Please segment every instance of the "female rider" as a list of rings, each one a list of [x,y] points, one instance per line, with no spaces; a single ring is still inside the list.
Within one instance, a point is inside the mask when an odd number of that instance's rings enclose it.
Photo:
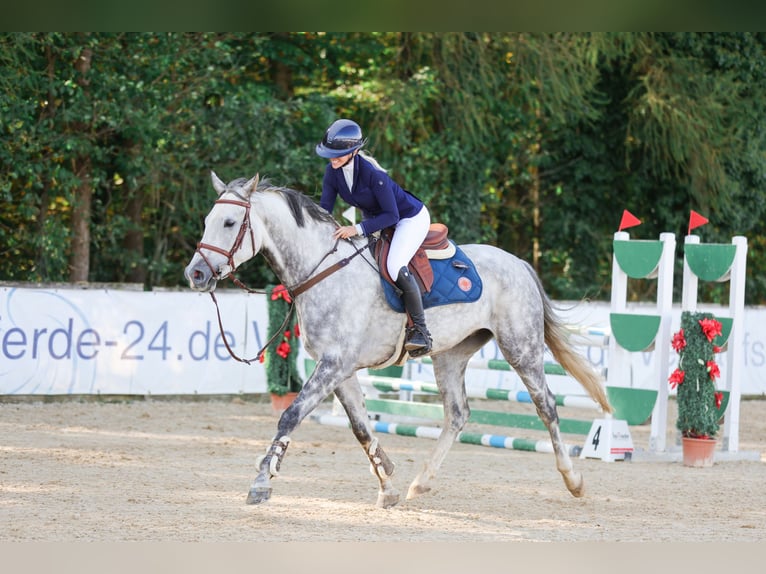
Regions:
[[[360,224],[337,227],[332,237],[343,239],[358,235],[366,236],[388,227],[395,227],[387,262],[387,271],[402,292],[404,305],[414,325],[407,329],[405,348],[412,357],[423,356],[431,351],[431,336],[426,327],[420,288],[407,266],[426,236],[430,225],[430,214],[423,202],[398,185],[377,162],[374,158],[360,150],[366,142],[359,124],[349,119],[339,119],[330,125],[321,141],[316,147],[316,153],[321,157],[329,159],[324,176],[320,205],[331,214],[338,195],[350,205],[362,210],[363,219]]]

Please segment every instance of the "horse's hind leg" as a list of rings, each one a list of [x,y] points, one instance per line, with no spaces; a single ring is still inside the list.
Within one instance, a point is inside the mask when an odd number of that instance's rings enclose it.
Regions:
[[[544,374],[543,358],[540,356],[539,365],[524,367],[520,365],[513,365],[515,369],[527,388],[539,416],[548,429],[550,435],[558,469],[562,476],[567,488],[574,497],[581,497],[584,493],[584,482],[581,473],[574,471],[570,456],[561,436],[555,397],[548,387]]]
[[[379,445],[377,437],[373,437],[364,399],[358,380],[355,375],[345,381],[335,390],[335,394],[345,409],[350,422],[352,431],[364,450],[370,462],[370,470],[373,475],[378,478],[380,485],[377,502],[377,507],[388,508],[396,505],[399,501],[400,496],[391,479],[395,466]]]
[[[415,477],[408,490],[407,499],[412,499],[431,490],[430,483],[435,476],[451,447],[468,420],[470,413],[464,386],[464,380],[468,357],[452,354],[433,356],[433,362],[434,374],[442,396],[444,411],[444,417],[442,430],[435,447],[421,472]]]

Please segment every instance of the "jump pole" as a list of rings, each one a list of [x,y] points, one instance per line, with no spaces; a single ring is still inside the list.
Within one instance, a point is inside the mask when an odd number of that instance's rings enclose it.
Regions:
[[[536,440],[496,434],[461,431],[455,442],[498,448],[534,452],[553,453],[552,445],[549,439]],[[440,404],[398,400],[367,398],[366,403],[369,412],[396,416],[443,420],[443,408]],[[469,422],[506,427],[524,428],[544,431],[548,430],[537,415],[501,412],[472,409]],[[373,375],[357,375],[360,384],[372,387],[380,391],[438,393],[438,386],[433,383]],[[422,438],[437,439],[441,433],[440,427],[373,420],[369,423],[375,432]],[[468,397],[531,403],[528,393],[520,392],[515,393],[504,389],[479,389],[468,387]],[[559,419],[562,433],[587,435],[591,426],[589,421],[574,419]],[[558,395],[556,405],[600,409],[598,405],[588,397]],[[323,425],[349,427],[348,419],[334,410],[332,414],[313,414],[311,419]],[[474,363],[500,370],[512,370],[505,361],[492,361],[480,360]],[[565,374],[563,368],[553,362],[546,365],[546,371],[556,374]],[[583,447],[565,443],[565,447],[571,456],[579,456]]]
[[[440,403],[371,398],[367,398],[366,403],[368,412],[387,414],[397,416],[436,420],[440,421],[444,419],[443,407]],[[548,431],[538,414],[512,413],[472,408],[468,421],[472,423],[504,427],[521,428],[533,430]],[[559,418],[559,427],[562,433],[587,435],[592,421],[569,418]]]
[[[397,392],[406,391],[433,394],[439,394],[437,383],[423,381],[399,379],[394,377],[389,377],[370,375],[358,375],[358,379],[361,384],[365,384],[383,392]],[[469,398],[476,398],[532,404],[532,399],[529,393],[525,391],[514,391],[506,389],[490,388],[468,385],[465,392]],[[601,410],[600,405],[587,396],[567,395],[556,394],[556,406],[583,408]]]
[[[491,434],[474,433],[461,431],[455,439],[458,443],[532,452],[553,453],[553,449],[550,440],[536,440]],[[442,431],[441,427],[423,426],[381,421],[371,421],[371,425],[374,431],[380,433],[421,438],[438,439]],[[321,424],[346,428],[350,426],[347,417],[343,416],[323,415],[315,415],[311,418]],[[570,445],[565,443],[565,447],[571,456],[578,456],[581,450],[580,445]]]
[[[633,388],[621,385],[613,386],[607,385],[606,389],[608,397],[614,409],[613,418],[626,421],[628,425],[640,425],[645,423],[649,418],[656,403],[657,391],[652,389],[645,389]],[[557,406],[567,406],[589,408],[593,407],[600,411],[600,407],[586,395],[556,395]],[[505,361],[500,359],[487,359],[475,357],[468,362],[468,368],[508,371],[513,371],[512,367]],[[485,390],[479,387],[475,389],[468,385],[466,393],[479,393],[475,398],[489,398],[503,400],[515,400],[512,393],[501,389]],[[548,361],[544,365],[545,375],[569,376],[560,364]],[[605,330],[589,328],[585,334],[600,337],[601,342],[590,346],[608,345],[612,337]],[[528,393],[522,392],[518,395],[518,402],[527,402]],[[430,357],[410,361],[431,364]],[[412,391],[406,387],[401,390],[404,397]],[[491,393],[499,395],[490,397],[484,393]],[[505,393],[511,394],[508,398],[503,397]],[[629,377],[631,371],[629,365],[627,371]],[[584,334],[582,329],[578,334]],[[569,330],[575,333],[574,329]]]

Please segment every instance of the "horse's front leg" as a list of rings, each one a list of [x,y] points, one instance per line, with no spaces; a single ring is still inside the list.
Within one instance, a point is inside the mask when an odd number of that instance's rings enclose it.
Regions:
[[[412,482],[408,490],[407,499],[413,499],[431,490],[430,484],[460,432],[464,427],[470,415],[470,410],[465,392],[464,379],[468,359],[459,357],[439,355],[433,357],[434,374],[442,396],[444,415],[442,430],[430,455],[421,471]]]
[[[377,437],[373,437],[363,394],[356,375],[345,380],[335,391],[335,394],[343,406],[350,422],[352,431],[364,450],[370,462],[370,471],[379,481],[379,490],[377,502],[377,507],[388,508],[398,504],[400,496],[393,484],[391,477],[396,467],[379,445]]]
[[[281,464],[289,445],[292,432],[297,428],[305,417],[330,393],[332,386],[332,375],[334,371],[326,361],[320,361],[315,370],[304,385],[294,402],[282,413],[277,425],[277,432],[265,455],[259,457],[257,464],[258,474],[250,487],[246,502],[248,504],[257,504],[267,501],[271,496],[272,492],[271,479],[278,476]]]

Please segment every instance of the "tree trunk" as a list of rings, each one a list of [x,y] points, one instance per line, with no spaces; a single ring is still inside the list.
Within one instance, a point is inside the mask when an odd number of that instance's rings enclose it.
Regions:
[[[273,59],[271,63],[271,76],[280,98],[284,100],[288,100],[294,96],[293,74],[291,68],[282,61],[278,59]],[[289,33],[278,32],[274,34],[274,39],[285,44],[290,42]]]
[[[72,218],[72,231],[70,269],[70,282],[87,282],[89,273],[90,243],[90,226],[92,197],[91,162],[89,157],[79,156],[72,161],[73,172],[80,181],[80,185],[75,189],[74,196]],[[90,48],[84,48],[74,64],[75,68],[79,74],[76,80],[86,93],[89,82],[86,74],[90,71],[93,52]],[[79,122],[72,126],[74,130],[83,131],[87,129],[86,125]]]
[[[92,193],[92,187],[90,177],[91,163],[89,158],[79,158],[73,161],[73,172],[81,179],[81,184],[75,191],[72,215],[72,230],[70,272],[70,282],[87,282],[89,273],[90,239],[90,228]]]

